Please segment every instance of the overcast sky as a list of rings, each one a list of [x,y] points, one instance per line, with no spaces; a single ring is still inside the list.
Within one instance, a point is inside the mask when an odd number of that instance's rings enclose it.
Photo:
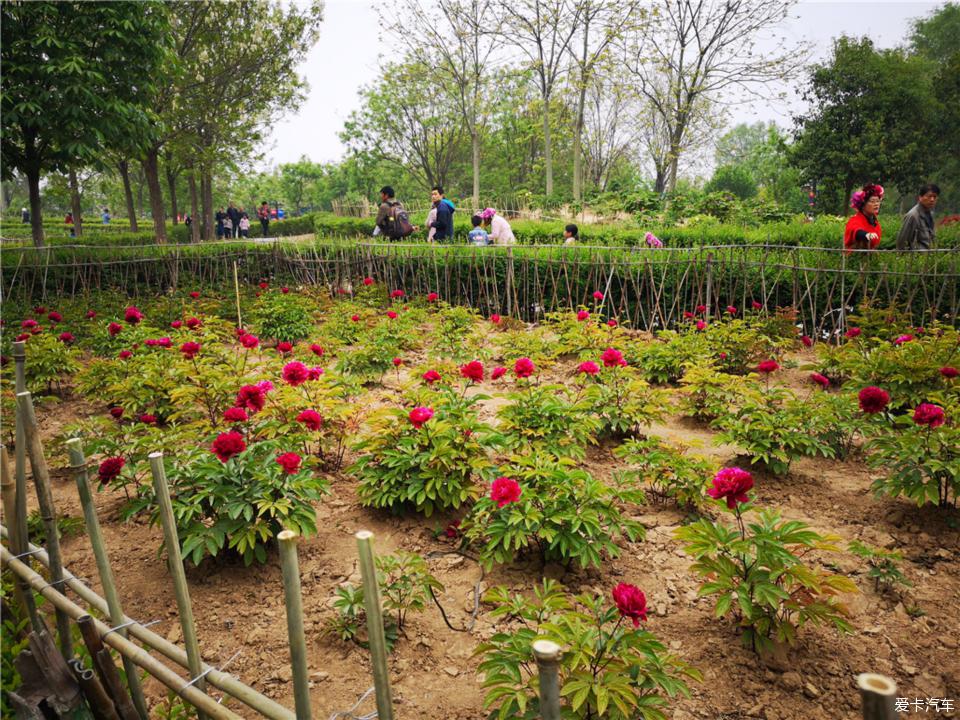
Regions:
[[[377,77],[378,54],[390,55],[377,39],[378,14],[369,0],[326,0],[325,18],[318,41],[300,70],[310,84],[309,96],[298,113],[277,124],[271,135],[272,149],[266,153],[266,165],[296,161],[302,154],[316,162],[336,161],[342,157],[344,149],[337,136],[350,112],[358,107],[357,90]],[[912,18],[927,15],[942,3],[919,0],[848,0],[842,3],[823,0],[802,0],[780,30],[788,40],[812,48],[814,60],[827,57],[833,39],[841,34],[870,36],[878,47],[888,48],[900,44],[907,33]],[[735,108],[731,114],[731,122],[774,120],[785,126],[791,125],[790,114],[802,110],[802,103],[795,95],[787,104],[777,107],[763,102]],[[418,38],[416,28],[410,28],[410,38]]]

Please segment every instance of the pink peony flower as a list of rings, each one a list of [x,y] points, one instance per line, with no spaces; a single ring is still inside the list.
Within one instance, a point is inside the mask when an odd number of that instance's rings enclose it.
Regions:
[[[475,360],[460,366],[460,372],[461,376],[475,383],[483,382],[484,378],[484,367],[481,361]]]
[[[493,313],[495,314],[491,314],[490,319],[491,323],[495,324],[496,325],[500,324],[501,320],[501,316],[499,314]]]
[[[613,328],[617,327],[618,323],[616,319],[611,318],[607,321],[607,325],[611,328]]]
[[[806,335],[801,336],[801,342],[804,346],[808,348],[812,347],[813,343],[812,339]]]
[[[191,317],[186,320],[185,325],[190,329],[195,329],[201,325],[201,320],[195,317]]]
[[[181,345],[180,350],[186,359],[193,359],[199,352],[201,348],[200,343],[190,341]]]
[[[184,323],[180,320],[175,320],[170,323],[170,327],[173,329],[180,329]]]
[[[751,473],[736,467],[726,467],[717,472],[712,481],[712,486],[707,490],[707,494],[714,499],[725,499],[728,509],[735,509],[739,503],[747,503],[749,499],[746,493],[755,485]]]
[[[498,508],[501,508],[508,504],[518,501],[521,496],[521,488],[517,481],[513,479],[505,477],[498,477],[491,485],[490,498],[496,503]]]
[[[772,359],[768,359],[759,363],[757,367],[757,371],[764,374],[768,374],[776,371],[780,369],[779,365],[776,361]]]
[[[391,298],[398,299],[404,297],[405,294],[403,290],[399,289],[397,289],[391,292]]]
[[[244,385],[238,392],[235,402],[235,407],[240,407],[255,413],[263,409],[266,400],[264,390],[257,385]]]
[[[282,341],[277,343],[276,349],[277,349],[279,353],[284,354],[291,352],[293,348],[293,344],[288,341]]]
[[[21,322],[21,328],[25,330],[31,330],[37,327],[38,325],[37,321],[33,319],[27,319]]]
[[[155,415],[147,413],[140,415],[139,420],[143,423],[152,425],[157,423],[158,419]]]
[[[584,374],[593,376],[598,374],[600,370],[599,366],[595,362],[591,361],[585,361],[578,366],[578,372]]]
[[[736,315],[738,311],[736,307],[731,305],[726,307],[725,311],[726,313],[734,316]]]
[[[603,293],[599,291],[595,291],[592,296],[595,301],[602,301],[604,296]]]
[[[294,387],[301,385],[307,380],[309,375],[307,367],[301,362],[297,361],[292,361],[284,366],[282,373],[282,377],[285,382]]]
[[[221,434],[214,440],[211,449],[221,462],[225,463],[246,449],[246,444],[241,433],[234,431],[230,431]]]
[[[695,327],[697,331],[701,332],[705,330],[707,326],[706,322],[702,320],[698,320],[696,323]]]
[[[308,368],[308,380],[314,381],[320,378],[325,372],[323,368],[318,366]]]
[[[256,348],[259,344],[259,338],[251,334],[246,334],[240,337],[240,343],[243,347],[247,349],[251,349]]]
[[[435,370],[430,370],[425,372],[422,377],[425,382],[430,385],[440,380],[441,380],[441,375]]]
[[[261,281],[258,285],[261,290],[265,290],[269,287],[269,283],[265,281]]]
[[[63,318],[61,314],[54,310],[52,310],[48,313],[47,318],[51,323],[55,323],[62,322]]]
[[[290,291],[288,287],[281,287],[281,289],[280,289],[282,294],[288,294]]]
[[[297,473],[300,470],[302,459],[298,454],[292,452],[288,452],[280,455],[276,458],[276,462],[282,467],[284,473],[289,475]]]
[[[60,341],[68,345],[73,343],[75,339],[74,335],[69,332],[62,332],[58,337]]]
[[[580,310],[577,314],[577,320],[581,322],[588,320],[590,316],[589,312],[585,310]]]
[[[356,322],[357,322],[360,320],[360,316],[356,314],[355,314],[351,316],[351,321]]]
[[[944,378],[953,379],[957,377],[960,373],[957,368],[949,366],[941,367],[939,371]]]
[[[694,313],[689,311],[684,311],[683,314],[683,318],[688,320],[692,320],[696,317]]]
[[[438,294],[434,292],[432,292],[427,295],[427,302],[432,303],[436,302],[439,298]]]
[[[296,420],[304,425],[309,429],[313,431],[319,431],[323,422],[322,417],[318,412],[312,409],[308,409],[301,412],[296,418]]]
[[[863,412],[874,414],[882,412],[888,405],[890,398],[889,394],[884,390],[875,386],[869,386],[862,389],[858,394],[859,406]]]
[[[371,277],[365,277],[363,280],[363,284],[366,286],[370,286],[374,284],[374,279]]]
[[[133,353],[129,350],[123,350],[118,354],[119,359],[124,360],[128,359],[133,356],[132,355]]]
[[[398,368],[399,367],[403,364],[403,360],[399,357],[394,357],[392,360],[393,365]]]
[[[310,349],[316,356],[321,357],[324,355],[324,349],[321,345],[317,344],[311,344]]]
[[[763,305],[760,302],[756,301],[752,301],[751,305],[754,310],[758,310],[762,309]]]
[[[415,428],[419,429],[434,416],[434,411],[428,407],[416,407],[409,413],[408,418]]]
[[[619,366],[626,366],[627,362],[624,358],[623,354],[619,350],[609,347],[601,354],[601,360],[606,368],[611,368]]]
[[[507,372],[507,368],[500,366],[496,366],[493,370],[491,374],[491,380],[497,380],[504,376]]]
[[[851,339],[855,338],[861,335],[862,331],[860,327],[852,327],[847,330],[844,335],[846,338]]]
[[[192,291],[188,294],[191,298],[196,299],[200,297],[200,292],[196,291]]]
[[[109,412],[112,417],[118,420],[123,416],[124,412],[124,408],[120,407],[112,407]]]
[[[632,620],[634,627],[639,627],[641,620],[647,621],[647,610],[645,594],[636,586],[625,583],[619,583],[612,591],[613,600],[621,616]]]
[[[916,407],[913,417],[914,422],[918,425],[927,426],[931,429],[937,428],[945,423],[945,413],[943,408],[937,405],[930,403],[922,403]]]
[[[903,334],[894,339],[892,343],[896,346],[899,346],[911,341],[914,340],[914,336],[910,334]]]
[[[706,312],[706,306],[702,304],[698,305],[697,305],[695,309],[697,314],[702,314]]]
[[[830,386],[830,382],[828,378],[820,373],[815,372],[810,374],[810,380],[825,389]]]
[[[125,309],[124,316],[125,321],[129,324],[137,324],[146,316],[135,306],[129,306]]]
[[[388,318],[392,320],[397,318],[398,314],[394,311],[390,310],[386,314]]]
[[[164,348],[168,348],[172,347],[172,342],[171,338],[167,337],[161,337],[156,342],[158,346]]]
[[[248,416],[245,410],[240,407],[230,407],[223,414],[223,419],[228,422],[242,422],[248,420]]]
[[[534,364],[527,356],[516,360],[514,367],[514,373],[517,378],[527,378],[533,375],[537,371]]]
[[[97,314],[96,311],[92,310],[88,310],[86,313],[86,318],[88,319],[92,319],[96,318]]]

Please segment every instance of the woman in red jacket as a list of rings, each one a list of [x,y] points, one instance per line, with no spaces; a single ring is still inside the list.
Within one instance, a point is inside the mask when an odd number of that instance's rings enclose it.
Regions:
[[[847,222],[844,235],[844,245],[847,251],[875,249],[880,245],[882,230],[877,217],[883,197],[884,191],[881,185],[867,184],[861,189],[854,193],[851,199],[851,207],[857,211]]]

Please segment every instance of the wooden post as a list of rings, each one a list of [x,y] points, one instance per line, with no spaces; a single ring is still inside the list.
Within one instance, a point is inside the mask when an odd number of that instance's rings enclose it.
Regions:
[[[66,442],[71,465],[73,470],[84,515],[87,532],[94,553],[104,595],[108,605],[112,625],[118,626],[124,623],[124,615],[100,528],[95,506],[89,489],[85,458],[80,439],[74,438]],[[124,658],[123,662],[130,692],[137,713],[142,720],[148,720],[149,714],[136,667],[131,660]],[[129,720],[124,708],[118,707],[125,720]],[[128,637],[125,629],[117,631]]]
[[[706,267],[706,280],[705,301],[706,311],[704,317],[705,322],[709,322],[712,314],[712,309],[713,261],[713,252],[707,254]]]
[[[235,288],[235,292],[237,315],[237,327],[242,328],[241,306],[240,297],[237,262],[233,260],[233,275]]]
[[[19,553],[20,542],[17,536],[16,501],[16,489],[14,481],[10,474],[8,453],[5,446],[0,445],[0,495],[2,495],[2,505],[5,518],[11,529],[11,547],[15,548],[15,552]],[[38,632],[46,629],[39,617],[32,592],[25,583],[18,581],[14,583],[15,597],[29,619],[33,630]]]
[[[364,602],[367,619],[368,636],[372,659],[378,720],[393,720],[392,698],[391,693],[380,595],[372,547],[373,532],[362,530],[356,533],[362,579]]]
[[[89,652],[91,657],[93,668],[107,693],[110,697],[121,720],[137,720],[139,715],[123,686],[109,650],[103,644],[99,634],[96,629],[92,616],[85,615],[77,619],[83,641]]]
[[[513,310],[513,297],[514,275],[514,270],[513,247],[508,245],[507,250],[507,263],[505,283],[507,296],[506,305],[508,316],[512,316]]]
[[[26,455],[26,443],[24,433],[23,424],[17,418],[15,432],[15,473],[16,495],[16,514],[8,521],[17,524],[17,532],[13,536],[20,545],[14,548],[17,554],[26,552],[29,539],[27,522]],[[12,343],[12,352],[15,362],[15,393],[26,392],[25,373],[25,341]]]
[[[297,549],[297,534],[289,530],[284,530],[278,534],[285,600],[289,641],[294,687],[294,694],[297,720],[311,720],[311,715],[306,644],[304,631],[301,588]]]
[[[148,456],[153,477],[156,497],[163,528],[169,568],[172,576],[183,636],[188,658],[188,668],[193,679],[199,678],[202,672],[202,663],[187,582],[181,556],[180,547],[175,518],[164,468],[162,452],[153,452]],[[200,691],[205,692],[205,680],[201,678],[194,683]],[[198,720],[205,720],[205,715],[198,710]]]
[[[84,667],[81,661],[73,658],[69,663],[95,720],[120,720],[113,703],[93,671]]]
[[[50,480],[31,396],[30,392],[23,392],[16,395],[18,419],[23,426],[23,432],[36,489],[40,514],[45,527],[52,582],[62,586],[64,575],[55,510],[50,485]],[[56,618],[59,646],[66,661],[74,657],[68,616],[61,611],[57,611]]]
[[[538,668],[539,678],[540,708],[543,720],[560,720],[561,716],[560,703],[559,671],[559,662],[561,651],[561,647],[552,641],[540,639],[533,642],[532,647]]]
[[[882,675],[871,673],[862,673],[857,676],[857,685],[860,690],[862,702],[862,714],[863,720],[896,720],[901,716],[896,712],[895,703],[897,688],[896,684],[892,679]]]

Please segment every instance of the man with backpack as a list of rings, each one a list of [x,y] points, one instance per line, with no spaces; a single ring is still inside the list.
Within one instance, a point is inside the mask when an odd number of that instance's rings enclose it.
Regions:
[[[380,191],[381,202],[376,219],[376,229],[380,232],[375,234],[381,234],[391,240],[400,240],[415,232],[417,228],[410,224],[408,215],[400,202],[396,200],[394,191],[391,186],[384,186]]]

